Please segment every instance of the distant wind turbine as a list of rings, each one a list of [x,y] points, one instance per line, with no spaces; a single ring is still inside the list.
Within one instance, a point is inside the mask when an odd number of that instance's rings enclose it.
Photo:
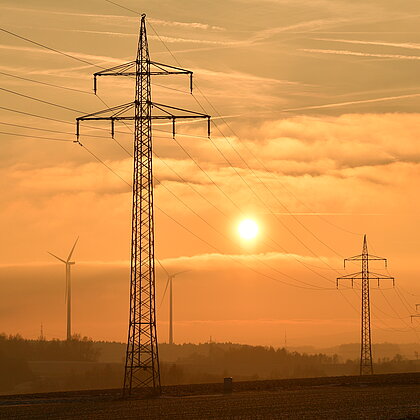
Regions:
[[[168,276],[166,285],[162,299],[162,303],[166,293],[169,285],[169,344],[174,344],[173,337],[173,279],[177,276],[184,273],[191,271],[192,270],[184,270],[173,274],[169,274],[167,270],[160,264],[163,269],[167,275]]]
[[[71,261],[71,258],[79,238],[78,236],[66,260],[63,259],[49,252],[48,253],[55,258],[62,262],[66,265],[66,288],[65,297],[67,305],[67,340],[71,340],[72,335],[71,334],[71,265],[75,265],[75,261]]]

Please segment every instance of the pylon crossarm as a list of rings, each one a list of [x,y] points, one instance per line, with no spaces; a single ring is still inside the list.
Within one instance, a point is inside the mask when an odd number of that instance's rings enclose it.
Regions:
[[[108,117],[109,118],[115,117],[120,115],[124,112],[134,107],[134,102],[130,102],[125,104],[124,104],[102,110],[76,118],[76,121],[79,121],[93,119],[98,116],[102,115],[106,113],[111,113]]]
[[[123,64],[99,71],[99,72],[94,73],[94,83],[93,90],[96,95],[97,89],[97,77],[102,76],[124,76],[126,77],[135,76],[138,74],[136,68],[137,61],[135,60]],[[155,67],[159,70],[151,70],[147,73],[152,76],[161,75],[180,75],[182,74],[189,75],[190,81],[190,91],[192,94],[193,84],[193,72],[185,69],[156,62],[152,61],[148,61],[150,65]]]
[[[103,76],[111,76],[122,75],[126,75],[126,71],[132,67],[136,65],[136,61],[131,61],[126,63],[106,69],[100,71],[93,74],[94,77]]]
[[[103,110],[76,118],[76,136],[78,142],[80,135],[80,121],[91,120],[111,120],[111,132],[113,138],[114,136],[114,120],[126,120],[133,119],[133,117],[124,117],[121,115],[129,110],[134,108],[134,102],[130,102],[125,104]],[[103,115],[108,113],[112,115]]]
[[[377,280],[378,288],[380,287],[380,280],[392,280],[393,286],[394,288],[395,286],[395,278],[391,276],[384,275],[371,272],[368,272],[369,279],[376,280]]]
[[[177,67],[164,64],[152,61],[150,61],[150,64],[158,68],[162,72],[157,72],[151,71],[150,75],[171,75],[184,74],[189,75],[190,85],[190,93],[192,93],[193,89],[193,73],[192,71]]]
[[[358,261],[362,259],[362,255],[358,255],[344,259],[344,268],[346,268],[346,262],[351,261]]]
[[[189,110],[177,107],[175,107],[158,103],[152,102],[151,104],[154,108],[158,109],[169,116],[153,116],[152,119],[163,119],[168,118],[172,119],[173,125],[172,123],[173,129],[173,138],[175,138],[176,132],[176,128],[175,123],[176,119],[207,119],[207,132],[209,139],[211,134],[211,126],[210,124],[211,118],[209,115]],[[188,115],[174,115],[173,111],[184,112]]]
[[[368,255],[368,259],[371,261],[383,261],[385,266],[386,269],[387,267],[387,259],[382,257],[377,256],[369,254]]]
[[[97,91],[97,77],[102,76],[128,76],[135,75],[135,72],[131,72],[127,71],[133,66],[135,69],[136,61],[130,61],[132,62],[125,63],[121,65],[116,66],[94,73],[93,77],[94,77],[93,81],[94,85],[93,88],[95,95]]]
[[[193,72],[189,70],[178,67],[173,66],[157,62],[153,61],[150,61],[150,64],[155,66],[160,69],[169,74],[171,73],[171,70],[176,70],[177,72],[177,74],[192,74]],[[165,70],[167,69],[172,69],[170,70]]]
[[[346,279],[361,279],[362,277],[362,272],[356,272],[358,273],[354,273],[346,275],[344,275],[337,278],[343,280]]]
[[[410,316],[411,320],[412,323],[413,319],[414,318],[419,318],[420,316],[420,314],[415,314]]]
[[[210,116],[206,114],[201,113],[194,111],[189,110],[177,107],[167,105],[159,103],[153,102],[151,104],[153,108],[154,107],[161,109],[161,110],[166,109],[179,111],[188,113],[192,115],[196,115],[198,117],[206,118],[210,118]]]
[[[387,259],[382,257],[380,257],[373,255],[369,254],[365,255],[361,254],[362,255],[358,255],[344,259],[344,269],[346,265],[346,262],[351,261],[361,261],[364,259],[371,261],[384,261],[385,265],[386,268],[387,266]]]
[[[357,280],[362,279],[362,272],[357,272],[359,273],[355,273],[342,276],[337,278],[336,281],[336,286],[338,290],[340,280],[351,280],[352,287],[353,289],[354,284],[354,280]]]

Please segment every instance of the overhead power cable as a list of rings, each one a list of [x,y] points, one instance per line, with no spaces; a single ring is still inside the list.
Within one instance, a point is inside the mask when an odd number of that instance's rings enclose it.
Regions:
[[[0,131],[0,134],[13,136],[17,136],[22,137],[39,139],[55,141],[59,141],[63,142],[72,143],[72,140],[67,140],[63,139],[53,138],[39,136],[20,134],[16,133],[4,132]]]
[[[212,225],[194,210],[183,200],[176,194],[171,191],[167,186],[160,182],[160,181],[155,175],[154,177],[159,183],[163,187],[172,195],[179,201],[191,212],[206,224],[213,230],[224,238],[229,241],[229,239],[221,232]],[[325,290],[327,289],[307,283],[297,279],[289,275],[282,272],[263,261],[259,257],[255,257],[257,260],[267,267],[275,271],[281,275],[287,277],[300,283],[304,284],[313,288]],[[123,148],[129,156],[133,157],[133,155],[119,143],[114,139],[119,145],[119,146]],[[109,108],[107,104],[102,100],[103,104]],[[130,126],[129,128],[125,122],[123,122],[127,127],[131,131]],[[324,278],[328,280],[327,278],[321,275]],[[318,276],[320,274],[315,272]],[[177,142],[180,147],[182,146]],[[217,186],[214,182],[213,183]]]
[[[63,86],[58,85],[33,79],[19,76],[4,72],[0,71],[0,74],[3,75],[21,80],[28,81],[34,83],[43,85],[62,89],[76,92],[81,93],[93,95],[95,93],[79,89]]]
[[[252,267],[250,267],[241,261],[239,261],[231,255],[226,255],[231,259],[237,263],[256,273],[257,274],[270,279],[274,281],[293,287],[312,290],[334,290],[311,285],[309,287],[305,286],[301,286],[283,281],[265,273],[260,272]],[[156,206],[157,209],[169,218],[178,225],[202,242],[214,250],[219,254],[224,255],[222,251],[195,233],[190,229],[180,222],[178,221],[161,208]],[[126,181],[115,171],[94,153],[81,143],[78,143],[99,162],[102,164],[116,176],[128,186],[131,188],[131,184]],[[303,284],[308,284],[283,273],[281,274],[284,275]]]
[[[223,133],[213,120],[212,123],[244,163],[247,167],[259,181],[270,193],[274,198],[301,226],[317,240],[337,255],[343,257],[333,249],[309,229],[290,211],[266,185],[245,160],[229,141]],[[149,25],[170,54],[178,65],[181,65],[175,56],[154,28],[149,21]],[[194,85],[199,91],[203,97],[220,118],[226,123],[221,115],[202,92],[195,82]],[[227,162],[244,181],[249,188],[249,185],[243,178],[218,147],[217,147],[212,140],[212,143]],[[203,111],[206,111],[197,98],[193,95],[194,99]],[[276,216],[268,207],[263,200],[259,199],[265,206],[272,213]],[[292,234],[302,245],[302,241],[293,233]],[[303,246],[313,253],[305,243]],[[254,158],[261,163],[261,161],[253,154]],[[276,217],[279,222],[284,226],[278,218]],[[265,165],[262,166],[268,171]],[[322,262],[325,262],[318,256]],[[239,137],[234,133],[238,139]],[[291,231],[287,228],[286,228],[289,232]]]
[[[27,129],[35,130],[39,131],[56,133],[70,135],[74,137],[74,133],[62,131],[58,130],[44,129],[38,127],[8,123],[0,120],[0,124],[10,126]],[[88,137],[106,138],[109,139],[109,136],[105,136],[95,135],[89,134]]]
[[[137,14],[138,13],[132,10],[119,5],[117,3],[107,0],[105,1],[109,1],[107,2],[111,3],[126,9],[127,10],[133,11],[132,12]],[[98,159],[94,154],[93,156],[97,159]],[[68,56],[70,55],[64,54],[62,55],[66,55]],[[62,52],[56,51],[57,52],[61,53]],[[89,63],[90,64],[94,65],[95,64]],[[74,58],[76,57],[72,57],[70,58]],[[90,151],[88,152],[92,154]],[[51,50],[55,51],[54,49]]]
[[[67,124],[74,126],[74,122],[71,122],[64,120],[53,118],[42,115],[31,113],[10,108],[6,107],[0,106],[0,110],[1,109],[11,112],[38,118],[57,122]],[[95,130],[106,131],[110,131],[107,129],[95,126],[84,125],[84,127]],[[129,134],[129,133],[115,130],[115,133],[122,134]]]
[[[276,220],[299,242],[313,255],[317,258],[323,263],[327,265],[330,269],[334,270],[339,273],[339,272],[332,267],[327,263],[309,247],[285,224],[280,220],[278,218],[267,205],[265,201],[257,194],[245,179],[238,171],[236,167],[235,167],[218,147],[210,137],[210,141],[219,153],[245,184],[251,192],[268,210],[272,214],[276,216]],[[321,274],[307,266],[303,262],[296,258],[293,258],[298,262],[303,265],[310,271],[331,283],[334,283],[334,281]],[[269,236],[269,238],[276,246],[284,252],[288,251],[283,247],[275,240]],[[161,40],[165,46],[174,58],[179,66],[180,65],[178,61],[163,41]],[[161,38],[157,32],[149,22],[149,25],[158,37]],[[193,96],[194,98],[203,111],[204,109],[203,107],[194,95]],[[189,157],[192,158],[190,154],[182,147],[184,152],[188,153]],[[267,188],[261,179],[257,177],[262,184]],[[232,202],[231,198],[227,197],[231,202]],[[234,202],[233,204],[240,210]],[[220,130],[219,130],[222,135],[226,138]],[[334,251],[337,255],[341,255],[340,254],[339,254]],[[178,141],[177,144],[181,147]],[[250,168],[254,174],[252,168]]]
[[[104,68],[100,66],[87,60],[79,58],[75,56],[56,49],[48,46],[39,42],[37,42],[8,30],[4,29],[5,28],[0,28],[0,30],[8,34],[25,41],[46,49],[67,57],[76,60],[85,64],[103,69]]]
[[[0,87],[0,90],[19,96],[36,101],[53,106],[74,112],[81,113],[87,113],[83,111],[61,105],[51,102],[47,101],[31,96],[20,93],[15,91]]]

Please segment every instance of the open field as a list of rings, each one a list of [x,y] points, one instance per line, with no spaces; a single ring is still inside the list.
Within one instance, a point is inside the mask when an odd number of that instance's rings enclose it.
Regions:
[[[150,420],[155,419],[324,419],[398,419],[410,420],[420,419],[420,373],[408,374],[376,375],[369,377],[339,377],[243,382],[235,383],[233,394],[223,395],[221,384],[211,384],[163,387],[163,396],[156,398],[141,398],[126,400],[121,399],[118,390],[75,392],[3,396],[0,405],[0,418],[15,419],[125,419],[138,418]]]

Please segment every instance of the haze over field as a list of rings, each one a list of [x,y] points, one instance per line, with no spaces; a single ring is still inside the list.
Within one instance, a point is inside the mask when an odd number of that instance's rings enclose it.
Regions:
[[[360,339],[360,290],[335,290],[335,277],[360,270],[354,263],[342,270],[342,258],[361,253],[363,233],[367,234],[371,253],[389,258],[388,272],[396,277],[396,290],[386,283],[371,293],[373,342],[418,343],[419,322],[409,318],[420,298],[418,277],[420,150],[418,142],[420,41],[418,2],[318,0],[136,1],[120,0],[128,8],[147,14],[151,59],[194,70],[195,98],[214,119],[211,141],[206,138],[206,123],[179,124],[176,142],[172,140],[171,125],[155,125],[154,140],[155,153],[156,256],[169,273],[191,270],[174,279],[175,342],[226,341],[279,346],[288,345],[330,346]],[[125,341],[127,331],[131,208],[131,188],[74,142],[75,117],[107,107],[92,92],[92,74],[99,69],[0,31],[1,65],[0,118],[0,331],[37,338],[41,322],[48,337],[65,337],[64,268],[47,255],[48,250],[64,258],[79,234],[73,272],[73,323],[75,332],[97,339]],[[109,67],[135,59],[140,19],[133,13],[102,0],[66,3],[47,0],[2,1],[1,28],[99,66]],[[92,123],[81,126],[81,142],[127,182],[131,182],[132,158],[111,139],[109,125]],[[154,79],[154,101],[203,111],[189,92],[186,76]],[[100,77],[98,95],[109,107],[133,100],[133,80]],[[158,340],[168,341],[168,301],[161,303],[167,275],[157,264]],[[258,235],[247,241],[237,233],[237,224],[246,217],[258,223]],[[117,125],[116,139],[127,149],[132,149],[132,136],[124,125]],[[12,91],[77,110],[67,110],[19,96]],[[386,274],[378,264],[371,270]],[[48,117],[43,119],[11,110]],[[49,84],[35,84],[26,78]]]

